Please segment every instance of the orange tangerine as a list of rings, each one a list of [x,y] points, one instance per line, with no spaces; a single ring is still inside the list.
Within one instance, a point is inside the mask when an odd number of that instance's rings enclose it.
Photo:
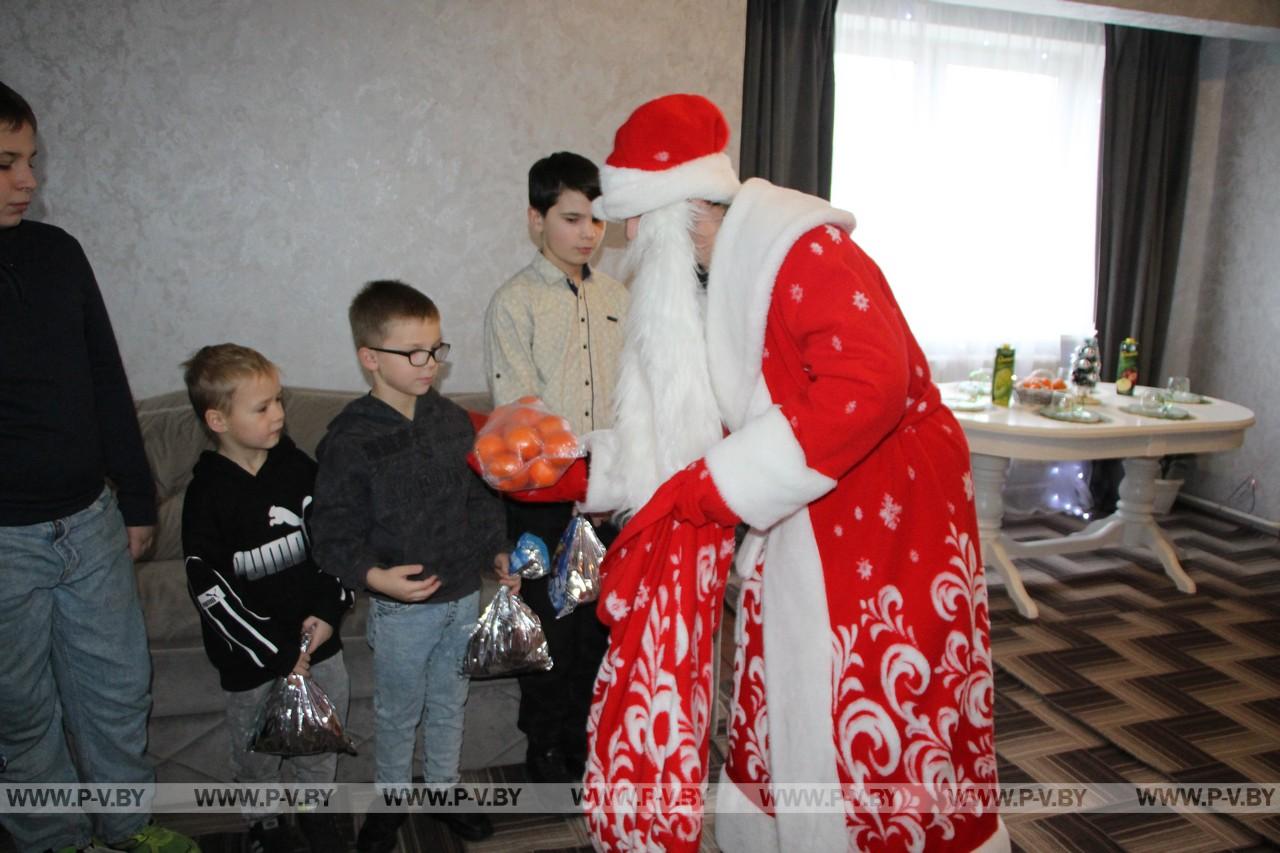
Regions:
[[[537,432],[533,427],[525,425],[517,425],[507,429],[503,437],[509,450],[519,456],[522,461],[527,461],[538,455],[542,448],[542,442]]]
[[[566,419],[557,415],[548,415],[539,419],[536,424],[537,431],[544,437],[557,433],[570,431],[570,426]]]
[[[486,466],[486,471],[493,477],[500,480],[506,479],[511,477],[521,470],[523,463],[515,453],[505,450],[490,457]]]
[[[556,461],[545,457],[539,457],[530,463],[528,469],[529,484],[531,488],[538,488],[552,485],[559,480],[563,472],[562,468],[556,464]]]
[[[548,456],[560,458],[576,456],[579,448],[577,438],[569,431],[560,431],[544,435],[542,443],[544,453]]]
[[[475,454],[482,463],[486,462],[498,454],[506,451],[506,443],[501,435],[495,432],[489,432],[477,437],[474,447]]]
[[[528,472],[526,468],[522,466],[513,474],[509,477],[499,482],[496,487],[499,491],[514,491],[524,489],[530,487],[530,480]]]

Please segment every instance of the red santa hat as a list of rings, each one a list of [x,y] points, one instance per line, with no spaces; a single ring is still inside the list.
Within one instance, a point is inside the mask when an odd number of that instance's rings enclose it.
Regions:
[[[616,132],[613,150],[601,171],[601,194],[592,205],[595,217],[616,221],[639,215],[686,199],[703,199],[715,202],[729,202],[739,189],[740,183],[725,149],[729,138],[729,129],[723,114],[710,100],[696,94],[671,94],[650,101],[637,108]]]

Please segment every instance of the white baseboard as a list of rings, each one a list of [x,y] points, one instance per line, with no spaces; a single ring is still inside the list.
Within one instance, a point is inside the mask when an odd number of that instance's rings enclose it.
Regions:
[[[1262,532],[1273,535],[1280,536],[1280,522],[1270,520],[1238,510],[1228,506],[1221,504],[1183,492],[1178,496],[1177,501],[1184,501],[1195,508],[1235,521],[1242,523]]]

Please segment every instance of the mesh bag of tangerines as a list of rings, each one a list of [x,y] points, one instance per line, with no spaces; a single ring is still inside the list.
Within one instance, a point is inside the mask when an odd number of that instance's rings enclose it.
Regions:
[[[550,411],[539,397],[522,397],[515,401],[496,408],[476,436],[474,454],[481,474],[488,484],[501,491],[513,491],[546,487],[555,484],[575,459],[585,455],[585,450],[566,419]]]

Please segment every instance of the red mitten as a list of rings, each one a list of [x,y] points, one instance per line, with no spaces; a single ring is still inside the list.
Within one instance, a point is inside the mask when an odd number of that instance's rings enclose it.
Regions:
[[[741,519],[726,503],[714,481],[704,459],[699,459],[674,475],[667,482],[673,484],[683,481],[676,491],[672,517],[696,525],[715,523],[725,527],[735,527]]]

